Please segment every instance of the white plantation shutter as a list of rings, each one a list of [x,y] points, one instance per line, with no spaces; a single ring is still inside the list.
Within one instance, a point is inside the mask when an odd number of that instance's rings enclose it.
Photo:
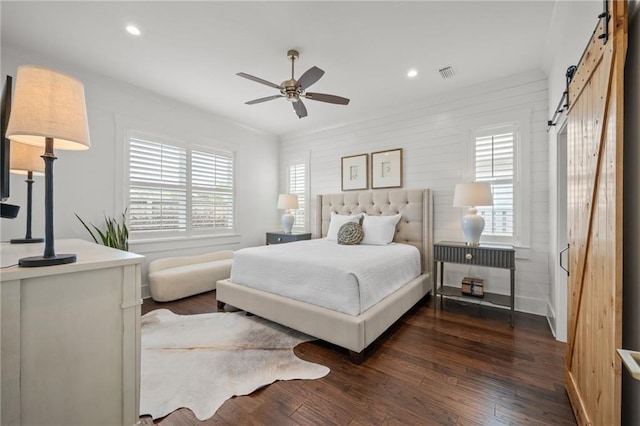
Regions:
[[[191,222],[193,230],[232,230],[234,226],[233,163],[233,156],[229,154],[204,152],[193,150],[191,166],[192,174],[192,213]]]
[[[187,154],[185,149],[131,137],[129,155],[129,205],[128,210],[130,231],[185,231],[187,226]]]
[[[514,190],[515,176],[515,132],[513,126],[498,127],[478,134],[475,139],[475,180],[479,182],[490,182],[492,189],[494,202],[492,207],[479,207],[478,212],[485,218],[485,227],[483,235],[503,237],[513,237],[515,230],[515,194]]]
[[[234,187],[234,155],[230,152],[189,149],[174,143],[157,142],[156,138],[132,132],[129,138],[129,156],[128,197],[129,230],[132,235],[143,238],[153,238],[165,236],[185,236],[217,233],[233,231],[235,224]]]
[[[289,184],[288,193],[297,195],[298,199],[299,208],[291,211],[295,218],[294,226],[293,230],[302,231],[306,230],[305,216],[306,206],[306,189],[307,183],[306,163],[300,163],[298,164],[291,164],[289,167],[288,180]]]

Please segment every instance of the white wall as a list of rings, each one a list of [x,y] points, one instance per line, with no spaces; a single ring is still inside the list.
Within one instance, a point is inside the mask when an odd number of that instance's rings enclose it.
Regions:
[[[625,74],[625,102],[624,181],[624,222],[623,299],[623,348],[640,352],[640,318],[637,311],[640,306],[640,266],[638,262],[638,254],[640,250],[640,225],[638,221],[640,214],[640,167],[640,120],[640,82],[637,78],[640,74],[640,6],[636,2],[630,5],[629,35]],[[622,402],[622,418],[625,425],[640,425],[640,382],[632,378],[625,369],[623,373]]]
[[[123,207],[122,175],[124,170],[120,156],[124,141],[116,132],[116,120],[143,126],[145,130],[194,142],[236,150],[237,235],[223,238],[209,238],[186,241],[166,241],[155,244],[131,242],[130,250],[147,256],[147,261],[160,257],[193,254],[222,249],[235,249],[264,243],[264,233],[277,227],[278,217],[275,207],[278,191],[278,141],[276,137],[250,128],[219,116],[94,73],[48,58],[15,50],[8,46],[2,45],[2,75],[16,75],[17,66],[23,64],[39,64],[73,75],[84,82],[91,138],[91,149],[87,151],[55,151],[58,158],[54,165],[55,186],[54,201],[55,237],[91,239],[73,213],[77,213],[86,221],[100,225],[104,215],[119,216]],[[1,219],[1,240],[24,237],[26,209],[26,185],[22,176],[12,174],[10,203],[23,206],[16,220]],[[44,201],[43,178],[37,178],[34,187],[33,236],[44,236]],[[143,272],[143,284],[147,275]]]
[[[558,105],[563,92],[566,88],[566,73],[568,66],[577,65],[597,23],[597,16],[602,10],[602,3],[591,1],[555,2],[553,18],[547,41],[547,50],[549,54],[546,59],[545,70],[548,74],[549,100],[548,98],[549,120]],[[566,341],[567,311],[566,306],[566,283],[562,280],[567,274],[558,267],[558,231],[556,214],[558,209],[557,202],[557,133],[565,118],[561,118],[558,124],[550,129],[548,134],[549,172],[549,202],[550,244],[548,249],[549,257],[549,274],[551,282],[547,312],[550,324],[557,340]]]
[[[284,175],[289,159],[310,156],[310,231],[315,230],[315,194],[340,192],[340,157],[402,147],[404,156],[404,188],[431,188],[434,193],[435,209],[434,218],[434,240],[463,240],[460,224],[462,209],[452,207],[454,184],[470,180],[465,171],[468,165],[469,128],[484,117],[499,119],[517,111],[523,111],[531,116],[530,135],[530,154],[524,158],[529,162],[531,182],[531,239],[530,250],[518,250],[519,256],[528,256],[517,260],[516,283],[516,307],[520,310],[544,315],[549,294],[548,257],[548,186],[546,121],[547,117],[547,78],[541,71],[533,71],[457,91],[431,96],[422,103],[399,110],[386,111],[365,121],[308,134],[291,135],[282,139],[280,151],[280,167]],[[487,278],[491,292],[509,293],[509,275],[507,271],[473,267],[472,273]],[[463,276],[469,272],[466,267],[447,265],[445,280],[449,283],[460,283]],[[281,182],[286,182],[286,176],[281,175]]]

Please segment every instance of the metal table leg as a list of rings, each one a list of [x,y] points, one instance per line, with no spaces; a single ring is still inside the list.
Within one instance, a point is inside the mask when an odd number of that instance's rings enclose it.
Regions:
[[[511,327],[514,327],[515,309],[515,270],[511,268],[510,273],[510,291],[511,295],[510,299],[511,309],[511,318],[510,323]]]
[[[440,262],[440,285],[442,289],[443,287],[444,267],[444,262]],[[441,308],[443,307],[443,296],[441,292],[440,296],[440,300]]]

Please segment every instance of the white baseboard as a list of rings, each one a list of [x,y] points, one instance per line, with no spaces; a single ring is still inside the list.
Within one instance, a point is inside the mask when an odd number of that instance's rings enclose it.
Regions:
[[[516,296],[515,301],[515,310],[518,312],[522,312],[541,316],[545,316],[546,310],[545,306],[547,302],[544,300],[524,297]],[[459,299],[467,303],[471,303],[502,309],[509,310],[508,306],[497,305],[492,303],[483,301],[481,298],[476,299],[468,297],[459,297],[453,296],[447,298],[454,299]]]
[[[547,302],[547,312],[546,317],[549,324],[549,326],[554,337],[556,337],[556,316],[555,311],[550,303],[551,302]]]
[[[141,286],[141,290],[142,298],[145,299],[150,298],[150,289],[149,284],[144,284]]]
[[[524,297],[520,296],[516,296],[515,305],[516,311],[523,312],[543,316],[546,314],[546,308],[547,300]]]

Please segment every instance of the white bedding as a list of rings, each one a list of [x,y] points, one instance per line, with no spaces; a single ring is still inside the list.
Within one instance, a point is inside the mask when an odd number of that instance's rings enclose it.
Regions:
[[[231,274],[232,282],[327,308],[336,311],[352,315],[358,315],[421,274],[420,254],[417,248],[403,244],[391,244],[383,246],[361,245],[341,245],[323,238],[298,242],[241,249],[235,252]]]

